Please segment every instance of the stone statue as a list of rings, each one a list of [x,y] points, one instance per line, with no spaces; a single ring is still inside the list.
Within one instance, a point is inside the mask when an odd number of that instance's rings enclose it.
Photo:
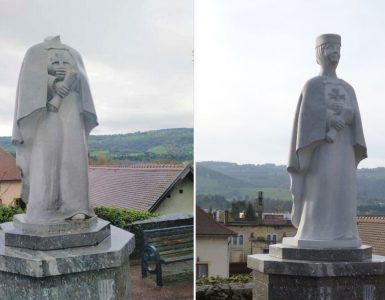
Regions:
[[[90,132],[98,123],[84,65],[79,53],[72,48],[61,43],[59,36],[45,38],[44,42],[31,47],[26,53],[20,73],[17,92],[12,140],[16,148],[16,162],[22,173],[22,200],[27,203],[26,222],[45,222],[50,223],[64,220],[89,218],[95,215],[89,201],[88,190],[88,152],[87,139]]]
[[[316,39],[316,52],[317,62],[321,67],[320,75],[309,80],[305,85],[300,96],[295,116],[289,159],[288,170],[291,180],[291,189],[293,197],[292,224],[298,228],[295,238],[285,238],[283,244],[292,245],[301,248],[356,248],[361,246],[356,224],[356,169],[359,162],[367,156],[367,152],[359,110],[354,90],[349,84],[336,76],[336,70],[340,57],[341,36],[334,34],[323,34]]]

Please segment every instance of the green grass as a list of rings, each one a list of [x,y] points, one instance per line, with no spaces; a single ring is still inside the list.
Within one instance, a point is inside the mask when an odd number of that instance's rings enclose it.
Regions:
[[[169,153],[169,149],[165,146],[161,145],[157,146],[156,146],[150,149],[149,148],[149,152],[150,152],[157,154],[165,154]]]

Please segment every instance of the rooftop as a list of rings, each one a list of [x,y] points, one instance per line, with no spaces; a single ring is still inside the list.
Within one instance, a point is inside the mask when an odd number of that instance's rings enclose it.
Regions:
[[[196,206],[196,216],[195,214],[196,222],[196,234],[197,236],[202,235],[200,236],[204,235],[209,236],[207,235],[225,236],[234,235],[235,233],[221,224],[215,221],[210,215],[203,211],[200,207]]]
[[[373,247],[373,254],[380,255],[385,255],[385,216],[383,215],[373,216],[375,215],[366,215],[364,216],[362,215],[357,217],[357,223],[360,237],[362,241],[362,244],[369,245]]]
[[[89,173],[90,197],[91,203],[95,206],[111,206],[121,208],[150,211],[154,211],[159,203],[165,199],[175,185],[186,177],[193,178],[191,166],[168,164],[134,164],[123,166],[89,166]]]
[[[3,149],[1,147],[0,150],[0,182],[3,181],[10,181],[21,180],[20,172],[16,165],[16,161],[14,157]]]

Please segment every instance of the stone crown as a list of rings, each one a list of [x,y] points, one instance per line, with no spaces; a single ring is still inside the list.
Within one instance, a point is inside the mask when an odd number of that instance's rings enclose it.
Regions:
[[[341,44],[341,36],[337,34],[322,34],[316,38],[316,47],[318,47],[322,45],[322,44],[329,43],[334,43]]]

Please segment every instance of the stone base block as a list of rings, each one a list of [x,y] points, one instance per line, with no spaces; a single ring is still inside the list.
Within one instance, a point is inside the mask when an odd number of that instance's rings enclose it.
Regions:
[[[13,222],[9,222],[1,224],[1,234],[6,246],[39,250],[50,250],[71,248],[76,247],[93,246],[100,243],[110,235],[110,223],[97,217],[85,220],[66,220],[61,223],[51,224],[32,224],[24,222],[23,215],[16,215]],[[75,230],[77,223],[83,224]]]
[[[73,219],[57,221],[51,223],[49,222],[30,222],[26,220],[26,214],[19,214],[14,216],[13,220],[14,228],[18,229],[24,233],[39,234],[50,234],[70,232],[86,232],[92,229],[97,225],[98,221],[98,217],[96,216],[82,220],[71,220]]]
[[[1,272],[0,275],[0,299],[27,300],[107,300],[118,299],[122,300],[131,299],[130,294],[131,288],[129,278],[129,261],[127,260],[122,266],[115,268],[105,269],[40,278],[31,277]]]
[[[371,259],[372,255],[372,247],[364,245],[358,248],[354,249],[345,248],[339,249],[307,249],[297,248],[292,246],[288,246],[281,244],[269,245],[269,255],[272,257],[284,259],[295,260],[322,261],[360,261],[364,260]]]
[[[108,300],[123,300],[130,299],[129,266],[129,256],[134,248],[134,235],[111,225],[111,235],[95,246],[73,248],[57,250],[43,251],[10,247],[0,244],[0,299],[8,299],[19,300],[23,299],[34,300]]]
[[[293,299],[300,300],[304,299],[321,300],[349,300],[354,299],[375,300],[385,299],[385,257],[381,256],[373,256],[373,258],[361,261],[341,261],[329,262],[317,261],[289,260],[272,257],[267,254],[258,254],[248,256],[248,267],[254,270],[254,279],[253,300],[265,300],[269,299],[280,300]]]
[[[332,249],[332,248],[336,249],[345,248],[359,248],[361,245],[361,240],[306,240],[298,239],[294,237],[286,237],[284,238],[283,239],[282,244],[299,248],[316,249],[323,249],[327,248]]]

